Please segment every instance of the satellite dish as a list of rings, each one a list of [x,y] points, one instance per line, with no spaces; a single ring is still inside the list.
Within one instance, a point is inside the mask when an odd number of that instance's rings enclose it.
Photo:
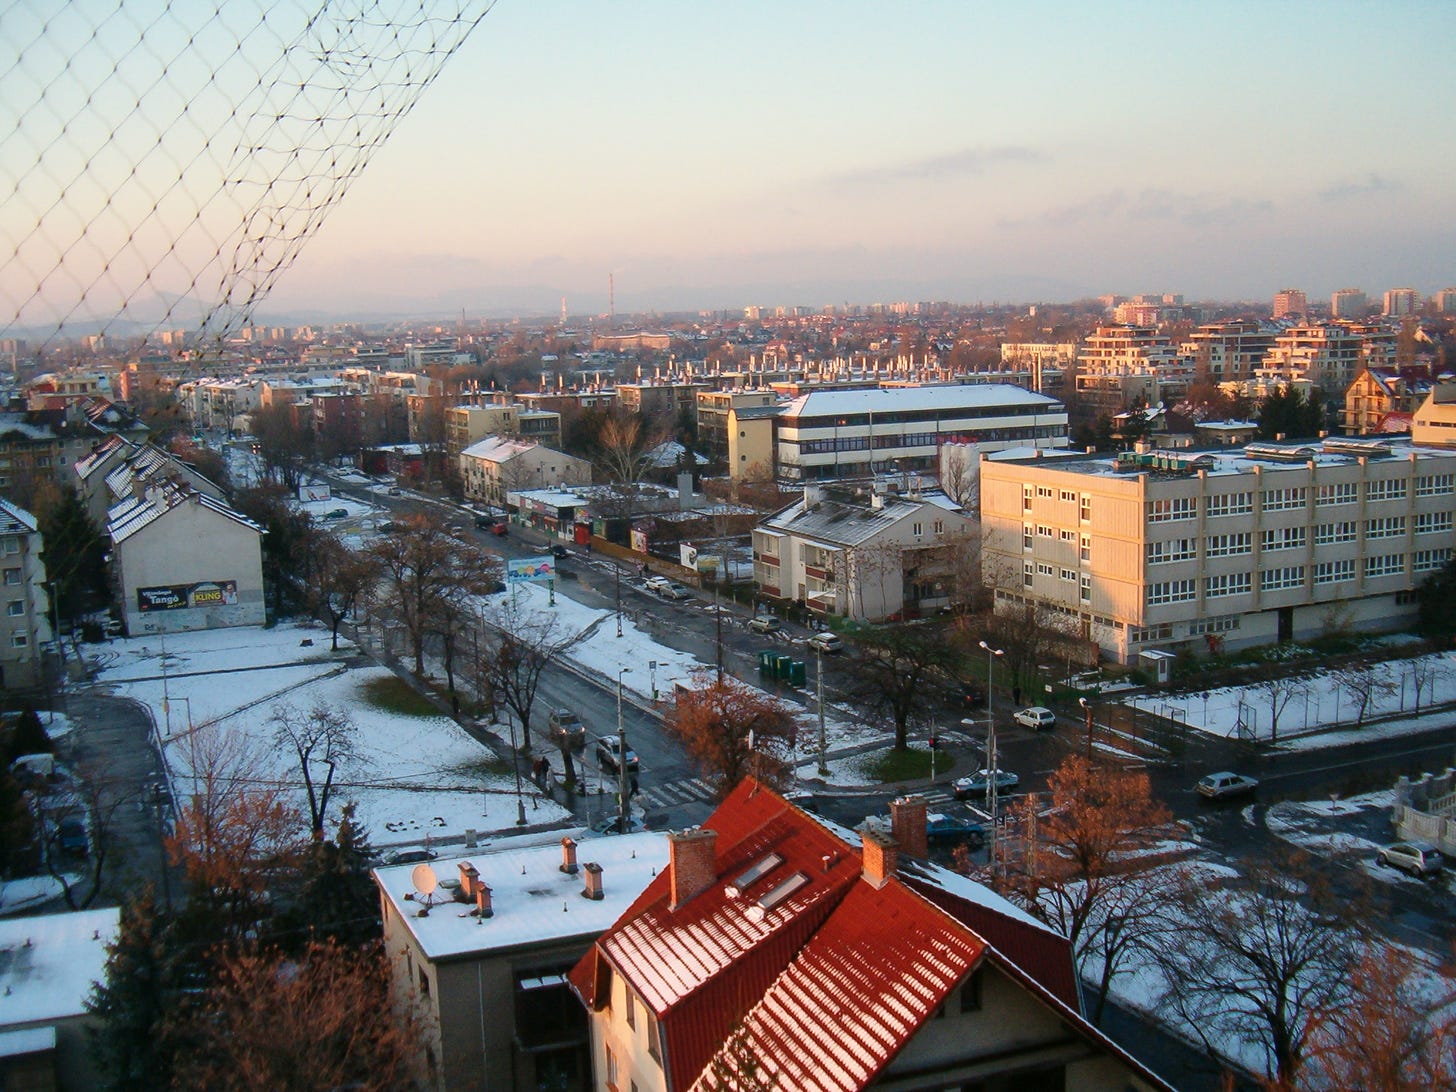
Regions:
[[[427,863],[420,863],[412,870],[412,882],[416,891],[428,904],[432,895],[438,887],[438,878],[432,867]]]

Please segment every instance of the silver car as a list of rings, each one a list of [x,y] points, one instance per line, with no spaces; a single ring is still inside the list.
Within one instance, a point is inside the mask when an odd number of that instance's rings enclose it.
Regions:
[[[1395,868],[1416,877],[1427,877],[1439,872],[1444,868],[1445,858],[1441,851],[1428,843],[1418,842],[1401,842],[1380,848],[1378,855],[1379,864]]]

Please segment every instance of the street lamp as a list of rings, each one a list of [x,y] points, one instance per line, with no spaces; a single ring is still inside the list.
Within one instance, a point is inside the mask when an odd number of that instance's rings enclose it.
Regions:
[[[816,662],[817,703],[819,726],[819,762],[818,773],[820,777],[827,777],[830,771],[827,764],[825,718],[823,691],[822,660],[822,648],[815,645]]]
[[[1093,718],[1093,704],[1083,697],[1078,699],[1085,715],[1086,739],[1086,755],[1088,762],[1092,760]]]
[[[1004,650],[992,648],[984,639],[979,641],[979,647],[988,652],[987,707],[988,718],[986,803],[990,821],[989,854],[991,869],[996,870],[997,831],[996,820],[998,787],[997,782],[998,764],[996,733],[994,717],[994,692],[993,677],[995,658],[1004,655]]]
[[[620,559],[613,559],[615,579],[615,603],[616,625],[616,636],[619,638],[623,637],[621,607],[620,582],[620,574],[621,570]]]
[[[629,797],[627,792],[628,778],[627,746],[623,714],[623,693],[622,676],[632,671],[630,667],[619,668],[617,683],[617,727],[619,748],[617,758],[619,789],[619,833],[628,834]]]

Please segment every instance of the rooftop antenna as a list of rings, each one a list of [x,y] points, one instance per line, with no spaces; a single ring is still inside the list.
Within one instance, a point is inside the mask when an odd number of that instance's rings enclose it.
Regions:
[[[431,866],[427,863],[420,863],[412,870],[411,879],[418,897],[417,901],[423,902],[418,916],[427,916],[430,908],[433,904],[432,897],[438,886],[438,877]]]

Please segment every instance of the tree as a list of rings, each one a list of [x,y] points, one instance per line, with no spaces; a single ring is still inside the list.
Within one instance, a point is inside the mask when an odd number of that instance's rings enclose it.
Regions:
[[[1282,437],[1290,439],[1315,437],[1324,429],[1325,419],[1323,397],[1318,390],[1312,390],[1308,398],[1298,389],[1284,384],[1265,397],[1258,411],[1258,439],[1263,440],[1276,440]]]
[[[1153,797],[1147,774],[1095,765],[1079,754],[1069,755],[1049,778],[1047,806],[1034,794],[1013,805],[1012,814],[1029,834],[1025,858],[1012,873],[1009,892],[1033,914],[1052,925],[1071,942],[1082,974],[1097,985],[1092,1021],[1100,1025],[1108,989],[1140,936],[1158,911],[1160,882],[1149,870],[1145,853],[1164,836],[1173,819],[1167,808]]]
[[[270,720],[274,727],[274,738],[280,749],[291,753],[296,757],[305,789],[313,838],[317,841],[323,840],[327,810],[339,766],[356,764],[361,760],[356,745],[357,727],[345,711],[316,702],[306,713],[286,704],[275,707]]]
[[[260,406],[250,413],[250,426],[266,476],[281,485],[290,493],[295,492],[302,481],[304,471],[313,454],[312,435],[299,419],[298,411],[293,404],[276,399],[267,406]]]
[[[47,871],[61,886],[63,898],[71,910],[87,909],[102,894],[112,847],[111,838],[119,812],[140,799],[143,791],[134,782],[110,776],[107,768],[88,763],[78,768],[65,804],[50,812],[53,825],[48,836],[45,857]],[[64,860],[65,850],[61,843],[60,826],[67,819],[85,824],[88,836],[88,848],[84,866]],[[83,880],[78,884],[73,878],[79,870]]]
[[[308,587],[306,573],[310,563],[311,518],[307,513],[296,510],[291,503],[288,489],[273,483],[265,483],[256,487],[239,490],[234,497],[234,505],[239,512],[264,528],[262,543],[262,559],[265,584],[273,590],[273,609],[275,616],[283,613],[289,598],[304,599],[303,590]]]
[[[530,752],[530,718],[542,673],[578,636],[574,633],[564,632],[555,613],[536,610],[529,599],[510,595],[481,612],[479,622],[482,639],[477,656],[476,673],[482,691],[489,692],[515,714],[522,731],[522,751]],[[564,742],[561,751],[568,783],[575,781],[570,749]]]
[[[1383,665],[1360,662],[1346,666],[1335,673],[1336,683],[1352,698],[1356,714],[1355,727],[1361,727],[1374,704],[1393,693],[1395,686],[1384,676]]]
[[[946,643],[938,633],[924,626],[881,626],[867,629],[858,636],[853,694],[869,713],[890,717],[895,727],[895,749],[907,750],[910,722],[931,708],[930,681],[952,663]]]
[[[315,529],[311,533],[312,579],[309,584],[310,599],[314,612],[330,624],[331,648],[337,652],[339,627],[359,603],[365,599],[378,580],[379,566],[377,556],[352,550],[332,531]]]
[[[90,517],[77,491],[72,486],[62,486],[48,478],[37,485],[34,512],[44,545],[44,561],[48,580],[53,583],[56,597],[55,611],[59,618],[74,619],[92,604],[104,601],[106,594],[106,541]]]
[[[385,1091],[414,1086],[417,1032],[408,1016],[390,1002],[388,961],[376,944],[361,949],[321,939],[310,943],[297,958],[271,948],[251,946],[222,955],[213,981],[185,1022],[190,1049],[176,1060],[175,1086],[243,1092],[259,1089],[348,1089]]]
[[[1418,605],[1418,624],[1421,632],[1429,637],[1449,641],[1456,636],[1456,557],[1423,581],[1417,589]]]
[[[1166,985],[1162,1001],[1201,1039],[1212,1057],[1219,1039],[1234,1038],[1263,1047],[1277,1089],[1293,1089],[1316,1021],[1347,1002],[1360,953],[1360,927],[1366,916],[1346,891],[1336,896],[1324,874],[1288,852],[1252,862],[1237,880],[1211,879],[1206,872],[1191,867],[1180,872],[1167,925],[1151,949]]]
[[[714,783],[719,797],[724,797],[749,774],[766,784],[783,787],[792,779],[791,755],[798,735],[794,715],[784,703],[728,675],[718,679],[704,672],[696,678],[693,690],[680,691],[672,709],[664,716],[664,729],[682,742],[703,777]]]
[[[351,801],[342,806],[339,824],[333,838],[315,841],[307,850],[300,863],[299,889],[296,902],[285,910],[280,927],[311,937],[329,937],[342,943],[363,944],[379,936],[381,927],[379,894],[370,874],[374,853],[366,831],[356,818],[356,805]]]
[[[1452,1092],[1456,1087],[1456,1022],[1451,1006],[1456,1000],[1456,978],[1449,967],[1441,971],[1434,989],[1417,974],[1420,965],[1409,950],[1378,942],[1367,948],[1351,981],[1351,996],[1340,1005],[1315,1015],[1307,1044],[1301,1087],[1359,1089],[1369,1092]]]
[[[1308,685],[1304,679],[1287,674],[1287,669],[1279,663],[1268,663],[1261,668],[1258,679],[1249,688],[1262,697],[1270,715],[1271,741],[1277,741],[1280,718],[1293,700],[1307,692]]]

